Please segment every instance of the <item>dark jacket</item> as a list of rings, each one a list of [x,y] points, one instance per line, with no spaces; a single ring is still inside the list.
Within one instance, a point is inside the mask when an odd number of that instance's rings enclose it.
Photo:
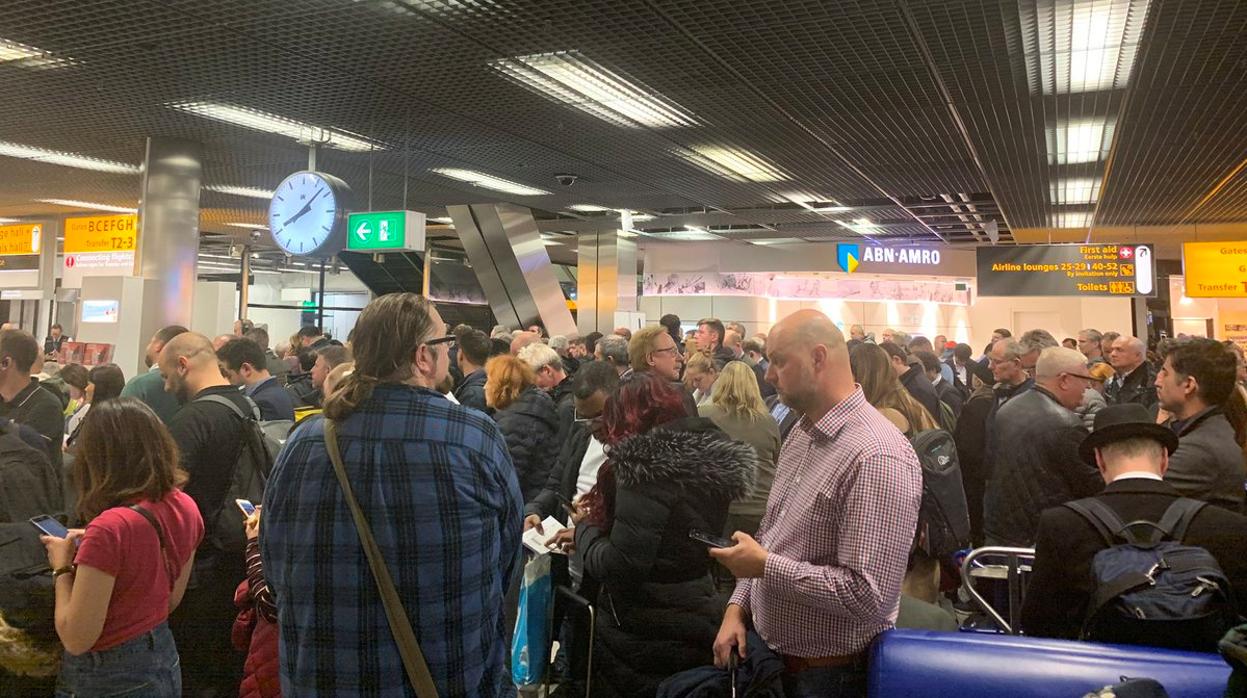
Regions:
[[[964,405],[965,397],[962,391],[954,385],[945,380],[941,379],[939,383],[933,385],[938,399],[949,406],[955,416],[960,416]],[[932,416],[939,422],[939,414],[937,413]]]
[[[484,387],[487,379],[484,369],[479,369],[467,375],[463,379],[454,390],[454,396],[461,405],[477,409],[488,414],[489,410],[486,403]]]
[[[37,379],[32,377],[29,383],[8,402],[0,398],[0,418],[6,418],[35,429],[45,440],[44,449],[53,467],[58,470],[62,467],[62,452],[65,422],[63,415],[64,407],[52,389],[43,387]]]
[[[1184,496],[1207,501],[1233,511],[1241,511],[1244,501],[1244,481],[1247,477],[1243,452],[1235,440],[1235,432],[1220,408],[1209,408],[1184,424],[1179,432],[1179,448],[1169,457],[1169,468],[1164,478]]]
[[[21,427],[7,420],[0,419],[0,513],[0,522],[23,522],[36,515],[61,513],[65,508],[65,503],[61,472],[53,467],[44,451],[23,440],[19,433]],[[4,552],[0,547],[0,559]]]
[[[1033,543],[1040,514],[1044,509],[1098,493],[1103,489],[1103,481],[1097,468],[1083,461],[1077,450],[1086,433],[1079,416],[1062,406],[1045,388],[1037,387],[1010,400],[997,413],[993,435],[996,464],[987,486],[984,507],[984,532],[988,545],[1006,545],[1028,547]]]
[[[563,510],[558,498],[560,494],[569,501],[575,499],[576,489],[580,468],[589,444],[591,436],[587,422],[573,423],[568,439],[563,444],[556,464],[550,471],[544,487],[533,499],[527,500],[524,509],[524,516],[535,514],[540,515],[543,520],[551,515],[563,519]]]
[[[1043,512],[1039,522],[1035,560],[1022,611],[1022,627],[1027,635],[1073,639],[1078,636],[1093,590],[1091,563],[1095,554],[1105,548],[1103,540],[1089,522],[1067,507],[1054,507]],[[1231,584],[1240,614],[1247,615],[1247,555],[1243,554],[1243,542],[1247,540],[1247,517],[1208,505],[1193,518],[1183,542],[1204,548],[1216,558]],[[1180,493],[1167,483],[1148,479],[1132,478],[1112,483],[1095,497],[1115,512],[1125,522],[1144,520],[1157,522]]]
[[[614,515],[609,531],[583,522],[576,530],[576,545],[584,560],[586,574],[603,582],[594,668],[593,695],[652,696],[661,681],[678,672],[711,663],[713,643],[725,604],[717,595],[709,573],[710,561],[704,545],[688,538],[690,530],[723,531],[730,502],[751,490],[757,461],[751,446],[729,440],[708,419],[681,419],[614,445],[609,456],[616,482]]]
[[[934,387],[926,375],[925,371],[921,365],[911,365],[908,371],[901,377],[901,381],[904,386],[916,400],[925,407],[935,421],[939,421],[940,410],[939,405],[940,400]]]
[[[996,458],[992,450],[994,443],[993,436],[996,415],[1000,408],[1010,400],[1025,393],[1034,387],[1034,379],[1029,378],[1015,386],[999,382],[992,388],[993,394],[993,402],[988,414],[985,424],[985,449],[984,453],[985,477],[990,479]]]
[[[295,404],[291,395],[280,383],[280,379],[273,377],[258,385],[250,396],[260,409],[261,419],[265,421],[284,420],[293,421]]]
[[[1155,383],[1157,376],[1157,370],[1146,361],[1125,377],[1120,387],[1111,378],[1106,387],[1105,396],[1109,405],[1118,404],[1136,403],[1151,408],[1157,405],[1158,399]]]
[[[782,684],[784,665],[782,658],[767,646],[764,640],[755,632],[748,632],[746,640],[746,657],[738,663],[735,678],[735,694],[732,690],[729,671],[712,666],[702,667],[683,672],[665,680],[659,688],[656,698],[726,698],[736,694],[744,698],[781,698],[785,696]]]
[[[534,386],[530,386],[511,404],[493,415],[506,441],[511,458],[516,470],[524,502],[536,497],[543,487],[559,453],[561,445],[557,440],[559,425],[557,412],[554,403],[546,393]]]
[[[575,414],[574,398],[572,388],[573,379],[570,375],[550,390],[550,396],[555,404],[559,425],[556,442],[561,448],[570,434]]]
[[[990,386],[984,385],[972,394],[966,402],[958,419],[954,435],[971,524],[972,537],[977,547],[982,545],[983,502],[987,479],[986,454],[986,425],[989,413],[994,405],[995,394]]]
[[[762,397],[765,398],[778,394],[776,388],[765,380],[765,376],[766,370],[759,364],[752,364],[750,367],[754,374]]]
[[[321,392],[313,387],[311,373],[302,373],[300,374],[288,374],[286,389],[292,398],[293,404],[297,407],[310,407],[317,408],[321,407]]]

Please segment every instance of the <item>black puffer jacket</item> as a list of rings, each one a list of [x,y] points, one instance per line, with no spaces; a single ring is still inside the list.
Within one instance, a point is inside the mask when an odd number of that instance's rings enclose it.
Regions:
[[[515,467],[525,502],[530,501],[540,492],[559,454],[561,445],[558,441],[559,422],[554,403],[546,393],[534,386],[530,386],[520,394],[517,400],[505,408],[495,412],[494,417],[507,443],[510,454]]]
[[[1035,542],[1040,514],[1044,509],[1097,494],[1104,489],[1104,482],[1096,467],[1083,461],[1078,452],[1079,445],[1087,433],[1078,415],[1064,407],[1044,388],[1037,386],[1005,403],[996,414],[992,450],[996,455],[995,468],[988,483],[984,505],[984,529],[987,545],[1032,547]]]
[[[488,414],[490,409],[486,406],[485,387],[487,379],[484,369],[479,369],[466,376],[454,389],[454,395],[459,404],[477,409]]]
[[[561,449],[570,435],[575,415],[574,397],[572,388],[573,378],[568,376],[550,391],[550,396],[555,404],[559,425],[557,441]]]
[[[616,481],[615,511],[610,531],[586,523],[577,527],[576,540],[587,574],[604,583],[598,600],[599,618],[594,671],[593,695],[622,696],[653,696],[660,682],[671,674],[713,662],[712,646],[726,601],[717,596],[709,574],[710,559],[705,546],[688,538],[690,530],[723,531],[730,502],[751,491],[757,461],[752,447],[729,439],[708,420],[691,417],[631,438],[611,448],[608,455]]]

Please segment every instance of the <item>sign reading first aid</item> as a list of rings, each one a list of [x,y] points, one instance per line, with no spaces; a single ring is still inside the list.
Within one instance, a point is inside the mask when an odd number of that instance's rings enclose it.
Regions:
[[[1241,242],[1189,242],[1183,244],[1183,257],[1185,292],[1186,297],[1225,298],[1247,298],[1247,241]]]
[[[66,288],[81,288],[83,276],[126,276],[134,273],[135,253],[138,243],[138,231],[137,216],[133,214],[97,216],[66,219],[64,226],[64,257],[62,273],[62,286]]]

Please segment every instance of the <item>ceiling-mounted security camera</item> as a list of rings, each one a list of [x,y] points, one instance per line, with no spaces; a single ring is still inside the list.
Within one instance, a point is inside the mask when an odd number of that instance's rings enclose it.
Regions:
[[[578,175],[567,173],[560,173],[554,175],[557,181],[564,186],[572,186],[578,179]]]

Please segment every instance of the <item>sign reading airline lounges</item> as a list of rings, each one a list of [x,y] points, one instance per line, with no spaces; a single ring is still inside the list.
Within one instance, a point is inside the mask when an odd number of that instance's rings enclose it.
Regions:
[[[1150,296],[1156,293],[1154,251],[1150,245],[1074,244],[1070,245],[1018,245],[985,247],[976,249],[977,263],[978,296]]]
[[[0,288],[9,289],[32,288],[38,287],[40,282],[40,263],[43,235],[43,224],[20,224],[17,225],[0,226]]]
[[[1183,255],[1185,295],[1189,297],[1233,298],[1247,298],[1247,242],[1189,242],[1183,244]]]

